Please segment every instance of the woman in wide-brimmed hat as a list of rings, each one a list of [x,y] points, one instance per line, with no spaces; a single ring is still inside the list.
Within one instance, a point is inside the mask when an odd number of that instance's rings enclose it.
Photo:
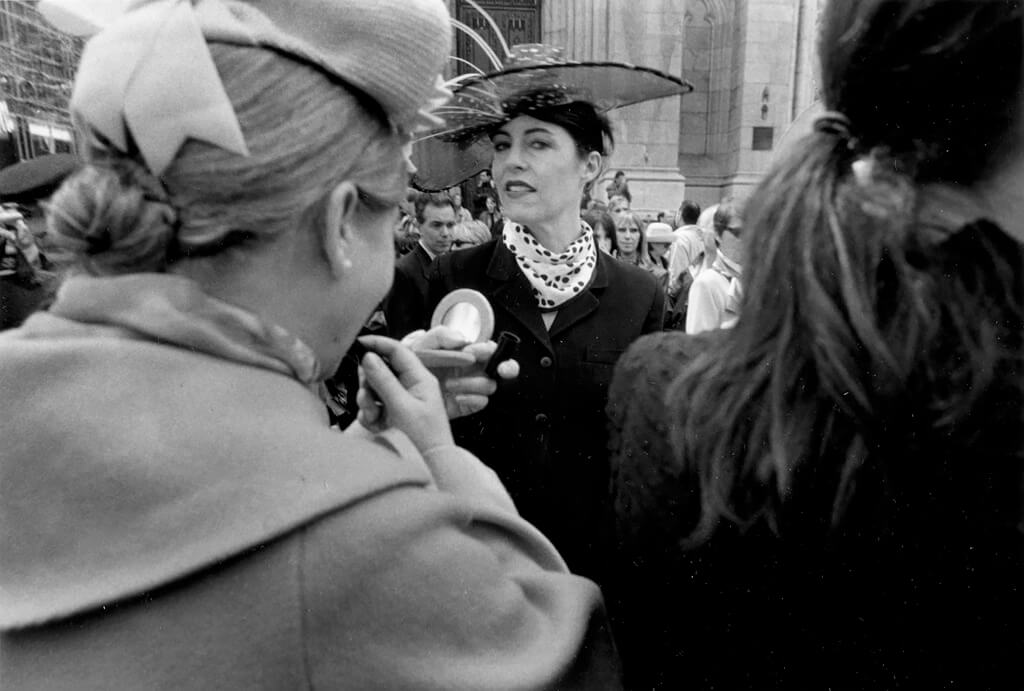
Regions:
[[[608,559],[606,536],[608,470],[604,410],[612,367],[622,352],[642,334],[661,329],[665,296],[652,275],[597,250],[592,229],[580,217],[580,198],[604,170],[614,141],[606,112],[615,107],[688,92],[689,84],[654,70],[615,63],[575,63],[564,60],[557,49],[534,45],[512,48],[502,71],[465,78],[456,88],[452,102],[442,110],[447,125],[415,147],[416,184],[433,189],[446,187],[487,168],[492,171],[506,220],[501,237],[482,246],[442,257],[433,266],[431,305],[452,289],[469,287],[481,291],[494,306],[497,332],[510,331],[519,337],[520,379],[500,384],[487,409],[454,423],[456,439],[498,472],[523,515],[551,538],[574,571],[600,580]]]
[[[0,337],[0,673],[3,689],[385,689],[615,688],[615,664],[596,585],[569,574],[549,542],[521,518],[492,472],[454,444],[445,413],[478,410],[492,387],[481,366],[449,381],[445,396],[411,351],[388,339],[365,339],[363,407],[378,436],[359,426],[342,434],[329,428],[317,384],[334,370],[390,284],[394,259],[392,229],[407,183],[406,142],[428,115],[450,41],[449,18],[441,0],[158,0],[133,3],[92,38],[83,53],[71,106],[86,143],[86,166],[66,181],[51,202],[50,232],[76,265],[50,309]],[[92,1],[51,0],[39,7],[62,26],[85,28],[97,17]],[[494,350],[493,342],[468,353],[483,360]]]

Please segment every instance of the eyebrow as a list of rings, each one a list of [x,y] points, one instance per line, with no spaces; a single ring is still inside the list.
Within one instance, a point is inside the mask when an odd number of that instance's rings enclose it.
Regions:
[[[523,133],[526,135],[540,133],[552,135],[554,133],[547,128],[541,127],[536,127],[528,129]],[[511,136],[511,134],[503,128],[499,128],[492,136],[492,137],[500,135]]]

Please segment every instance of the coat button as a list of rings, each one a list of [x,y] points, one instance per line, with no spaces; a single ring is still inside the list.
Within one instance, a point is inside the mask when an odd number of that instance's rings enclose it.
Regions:
[[[543,356],[540,360],[540,366],[543,368],[549,368],[552,366],[553,362],[552,358],[548,356]]]
[[[549,421],[548,415],[542,413],[535,416],[535,422],[541,426],[546,426]]]

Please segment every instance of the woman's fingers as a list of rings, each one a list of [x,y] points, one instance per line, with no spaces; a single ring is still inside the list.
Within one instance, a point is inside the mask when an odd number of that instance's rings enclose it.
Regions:
[[[489,398],[485,395],[461,394],[453,397],[453,402],[455,410],[449,410],[449,417],[454,418],[473,414],[482,410],[487,406]]]
[[[370,351],[363,357],[362,364],[367,386],[373,389],[381,399],[385,406],[390,402],[396,401],[408,394],[406,389],[380,356]]]
[[[373,353],[378,355],[378,359],[386,358],[388,363],[380,362],[381,366],[392,371],[405,389],[410,389],[419,384],[427,382],[435,378],[409,348],[392,339],[378,336],[364,336],[359,339],[360,343]],[[385,393],[377,389],[380,394]]]
[[[467,346],[462,350],[473,355],[477,363],[486,363],[496,350],[497,345],[495,341],[491,340],[481,343],[474,343]]]
[[[480,375],[455,377],[447,378],[444,383],[444,391],[448,394],[473,394],[485,396],[490,396],[495,392],[497,385],[495,381],[481,374]]]
[[[369,388],[366,382],[364,372],[362,368],[359,369],[359,388],[356,395],[356,402],[359,412],[359,418],[364,427],[370,428],[372,426],[383,422],[382,407],[379,400],[376,396]]]
[[[422,329],[418,329],[411,332],[402,338],[400,342],[407,347],[412,348],[414,343],[423,337],[426,332]]]
[[[447,326],[439,325],[425,332],[419,331],[411,333],[402,340],[402,344],[413,350],[424,349],[458,350],[467,345],[467,340],[461,333]]]

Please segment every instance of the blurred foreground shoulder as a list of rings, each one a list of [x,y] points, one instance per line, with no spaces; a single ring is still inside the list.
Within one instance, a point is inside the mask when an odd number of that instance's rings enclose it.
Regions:
[[[312,524],[304,533],[302,571],[307,656],[312,683],[316,688],[363,687],[434,689],[620,689],[619,668],[598,586],[566,572],[545,538],[511,511],[485,502],[464,501],[448,493],[409,488],[392,491]]]

